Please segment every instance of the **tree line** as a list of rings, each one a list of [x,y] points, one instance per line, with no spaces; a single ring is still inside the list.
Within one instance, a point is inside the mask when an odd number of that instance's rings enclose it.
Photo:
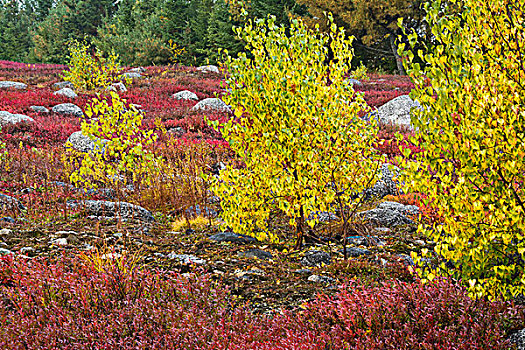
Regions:
[[[422,17],[419,0],[258,0],[40,0],[0,0],[0,59],[32,63],[66,63],[68,54],[67,46],[70,40],[85,40],[107,53],[113,51],[118,54],[123,65],[158,65],[170,63],[174,47],[184,49],[177,61],[190,66],[217,62],[219,48],[227,49],[233,55],[244,49],[244,45],[234,34],[232,27],[242,25],[247,19],[262,18],[273,15],[279,25],[289,26],[291,17],[301,17],[311,24],[326,23],[324,11],[332,12],[337,24],[345,28],[349,34],[354,35],[355,61],[361,61],[370,68],[381,67],[388,71],[400,67],[400,57],[396,55],[398,42],[396,38],[401,32],[397,27],[398,18],[405,18],[404,23],[415,28],[421,27]]]

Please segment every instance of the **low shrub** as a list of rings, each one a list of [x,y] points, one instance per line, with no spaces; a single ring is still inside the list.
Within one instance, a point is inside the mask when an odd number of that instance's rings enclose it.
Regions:
[[[238,304],[232,294],[206,277],[184,276],[180,274],[151,268],[145,269],[133,259],[118,259],[125,265],[128,261],[134,268],[109,263],[102,268],[86,259],[61,257],[54,263],[37,260],[16,260],[9,256],[0,258],[0,347],[6,349],[201,349],[283,349],[441,349],[445,350],[476,349],[507,349],[506,335],[525,321],[523,310],[509,303],[494,303],[470,299],[463,288],[441,280],[423,286],[419,283],[388,282],[371,288],[352,282],[335,297],[320,296],[313,302],[301,305],[302,310],[287,311],[269,316],[254,316],[244,304]]]
[[[90,91],[100,89],[105,89],[113,83],[123,80],[123,77],[120,76],[121,70],[117,54],[111,52],[106,58],[99,49],[94,49],[90,52],[90,48],[87,43],[74,40],[69,45],[70,58],[68,64],[69,70],[64,71],[63,79],[72,83],[77,90]]]

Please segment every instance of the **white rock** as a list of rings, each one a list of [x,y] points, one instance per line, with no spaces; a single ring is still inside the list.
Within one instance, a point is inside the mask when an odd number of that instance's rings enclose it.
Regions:
[[[207,65],[203,66],[197,67],[197,70],[202,72],[205,73],[212,73],[219,74],[220,72],[218,67],[214,65]]]
[[[411,112],[412,108],[423,109],[419,102],[413,100],[407,95],[403,95],[398,97],[397,97],[378,108],[377,113],[378,111],[380,122],[387,124],[392,124],[400,126],[408,127],[409,129],[413,129],[411,122]]]
[[[5,111],[0,111],[0,126],[2,126],[10,124],[16,124],[22,122],[34,122],[34,119],[26,115],[20,114],[13,114],[9,112]]]
[[[68,242],[66,238],[58,238],[51,241],[49,242],[52,244],[59,246],[64,246],[68,244]]]
[[[135,79],[140,78],[143,76],[139,73],[135,72],[126,72],[121,75],[124,77],[128,77],[126,78]]]
[[[182,90],[184,91],[180,91],[172,95],[172,97],[178,100],[193,100],[197,101],[198,100],[198,96],[194,93],[190,91],[186,90]]]
[[[81,130],[71,134],[66,142],[66,145],[70,144],[73,148],[81,152],[92,152],[98,146],[94,141],[99,139],[92,140],[89,136],[82,134]],[[102,141],[103,144],[107,143],[107,139]]]
[[[125,86],[122,82],[117,82],[119,83],[114,83],[110,85],[110,86],[106,88],[106,91],[123,92],[127,92],[127,88]]]
[[[65,104],[60,104],[53,107],[52,111],[59,114],[69,114],[74,115],[78,117],[82,117],[83,115],[82,109],[76,105],[71,103],[63,103]]]
[[[191,110],[195,111],[214,110],[220,112],[230,112],[231,110],[229,106],[221,100],[217,98],[207,98],[197,103]]]
[[[68,98],[75,98],[79,96],[70,88],[68,88],[66,87],[59,90],[54,93],[55,96],[64,96]]]
[[[27,84],[22,83],[18,82],[8,81],[0,81],[0,89],[25,89],[27,88]]]

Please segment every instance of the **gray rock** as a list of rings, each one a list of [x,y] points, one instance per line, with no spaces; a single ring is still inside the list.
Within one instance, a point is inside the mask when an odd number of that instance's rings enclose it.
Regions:
[[[364,246],[368,247],[373,246],[384,246],[386,243],[378,238],[379,237],[371,236],[349,236],[351,237],[347,237],[347,240],[348,244],[359,246]]]
[[[86,152],[84,153],[92,152],[98,147],[94,140],[101,140],[97,138],[93,139],[86,135],[85,135],[80,131],[71,134],[66,142],[66,146],[69,145],[75,149],[81,152]],[[103,146],[108,140],[102,140]],[[99,151],[103,151],[103,149]]]
[[[351,79],[353,78],[346,80],[352,85],[360,86],[363,85],[362,82],[356,79]]]
[[[257,258],[263,260],[269,260],[273,258],[273,256],[271,253],[264,251],[260,249],[250,249],[244,252],[238,252],[238,255],[242,257],[255,258]]]
[[[55,96],[63,96],[69,98],[75,98],[79,96],[70,88],[66,87],[59,90],[54,93]]]
[[[4,248],[0,248],[0,256],[8,255],[9,254],[14,255],[15,253],[9,250]]]
[[[312,212],[308,217],[306,220],[309,221],[315,219],[322,223],[339,220],[339,217],[335,214],[331,212],[319,211],[317,212]]]
[[[67,238],[58,238],[51,241],[50,240],[50,244],[56,245],[59,246],[63,246],[68,245],[68,243]]]
[[[404,214],[396,210],[375,208],[375,209],[370,210],[359,213],[365,220],[379,226],[394,227],[402,225],[410,225],[415,223],[404,215]]]
[[[234,274],[239,278],[250,280],[252,276],[253,277],[264,276],[265,274],[266,273],[262,270],[257,268],[253,268],[245,271],[239,269],[234,271]]]
[[[20,82],[6,81],[0,81],[0,89],[26,89],[28,85]]]
[[[304,257],[302,258],[301,263],[303,266],[307,266],[311,267],[322,266],[320,265],[325,264],[327,265],[331,263],[331,256],[327,252],[321,251],[317,251],[313,250],[315,251],[308,251]]]
[[[193,100],[198,101],[198,96],[194,93],[188,90],[182,90],[184,91],[180,91],[172,95],[172,97],[178,100]]]
[[[398,195],[400,191],[398,189],[398,181],[393,179],[400,175],[400,169],[397,167],[386,163],[381,165],[380,172],[381,170],[381,177],[372,188],[364,190],[365,199],[369,199],[373,198],[380,199],[388,195]]]
[[[68,81],[61,81],[63,82],[58,82],[53,84],[53,88],[57,89],[61,90],[59,89],[67,88],[74,89],[74,84]]]
[[[216,234],[209,237],[210,240],[213,240],[219,242],[225,242],[246,243],[252,243],[257,241],[257,239],[253,237],[245,235],[233,233],[234,232],[221,232]]]
[[[137,73],[145,73],[146,71],[147,70],[143,67],[134,67],[136,68],[129,69],[128,72]]]
[[[197,67],[197,70],[204,73],[212,73],[219,74],[220,72],[218,67],[214,65],[207,65],[203,66]]]
[[[385,124],[392,124],[407,127],[413,129],[411,122],[411,109],[414,108],[422,109],[420,103],[411,99],[408,95],[403,95],[397,97],[378,108],[378,112],[380,121]]]
[[[24,247],[20,248],[20,253],[22,254],[32,252],[35,250],[33,247],[27,246],[28,247]]]
[[[372,253],[367,249],[352,247],[347,247],[347,256],[350,257],[355,258],[359,257],[363,255],[369,255]],[[341,250],[341,252],[344,252],[344,250]]]
[[[5,210],[11,210],[15,209],[20,210],[24,210],[26,209],[24,205],[17,199],[13,197],[4,194],[0,194],[0,208],[4,209]]]
[[[306,268],[304,269],[297,269],[293,271],[296,274],[310,274],[311,272],[311,270]]]
[[[67,203],[74,208],[79,206],[84,209],[87,214],[94,217],[103,217],[107,219],[120,218],[125,221],[132,220],[136,220],[148,222],[153,222],[154,218],[151,212],[144,208],[127,202],[116,202],[100,200],[84,200],[80,201]]]
[[[4,228],[0,230],[0,236],[9,236],[14,232],[10,229]]]
[[[76,105],[71,103],[63,103],[65,104],[60,104],[53,107],[52,106],[52,111],[59,114],[66,114],[73,115],[77,117],[82,117],[83,115],[82,109]]]
[[[168,259],[174,260],[178,260],[181,264],[186,265],[202,265],[206,264],[206,261],[197,257],[193,255],[181,254],[176,254],[172,252],[167,255]]]
[[[117,82],[119,83],[114,83],[110,85],[110,86],[106,88],[106,91],[123,92],[127,92],[127,88],[125,86],[122,82]]]
[[[36,112],[41,113],[49,113],[49,111],[46,107],[42,106],[30,106],[30,109]]]
[[[1,216],[0,221],[7,222],[13,224],[17,221],[14,218],[7,216],[3,217],[2,218]]]
[[[410,255],[404,254],[398,254],[398,256],[402,259],[404,264],[408,266],[414,266],[415,264],[413,260]]]
[[[520,330],[510,336],[509,339],[511,343],[516,344],[516,350],[525,350],[525,329],[521,329],[523,330]]]
[[[3,126],[11,124],[16,124],[22,122],[34,122],[34,119],[26,115],[20,114],[13,114],[9,112],[5,111],[0,111],[0,126]]]
[[[200,111],[209,110],[221,112],[229,112],[231,111],[230,107],[221,100],[217,98],[206,98],[197,103],[192,109],[194,111]]]
[[[129,71],[131,72],[126,72],[122,74],[122,76],[127,78],[134,79],[142,78],[142,76],[141,74],[136,72],[133,72]]]
[[[418,215],[419,213],[419,209],[417,206],[413,205],[406,205],[396,202],[390,201],[387,201],[380,203],[377,208],[382,209],[387,209],[391,210],[398,211],[404,215]]]
[[[335,279],[332,278],[327,276],[317,275],[311,275],[307,280],[315,283],[326,284],[330,284],[335,282]]]

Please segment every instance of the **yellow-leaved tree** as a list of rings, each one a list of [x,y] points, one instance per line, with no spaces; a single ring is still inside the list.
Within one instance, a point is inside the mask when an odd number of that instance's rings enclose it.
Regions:
[[[330,20],[328,33],[322,33],[317,25],[312,31],[300,20],[292,18],[289,30],[276,25],[273,17],[263,20],[249,21],[244,28],[236,28],[237,35],[245,42],[250,55],[242,52],[236,59],[225,55],[223,66],[227,74],[225,85],[229,92],[221,98],[234,110],[234,117],[224,123],[212,122],[246,166],[241,168],[227,167],[213,183],[211,189],[221,200],[224,223],[238,233],[248,234],[260,239],[279,240],[278,236],[268,228],[268,219],[271,211],[277,209],[286,215],[297,234],[296,247],[301,246],[307,224],[314,226],[318,221],[316,212],[333,210],[336,205],[343,220],[343,234],[361,202],[363,190],[375,183],[379,161],[374,146],[378,127],[359,118],[358,114],[368,109],[362,93],[356,93],[346,78],[352,57],[351,40]]]
[[[408,158],[408,149],[403,165],[408,174],[405,191],[413,191],[426,194],[430,205],[436,208],[445,221],[432,226],[419,226],[419,230],[436,242],[435,252],[445,260],[438,270],[420,271],[426,279],[432,279],[436,274],[449,275],[463,282],[474,297],[509,298],[525,292],[525,54],[525,0],[495,0],[488,2],[476,0],[437,1],[426,6],[427,16],[436,44],[425,54],[418,52],[423,64],[415,63],[413,52],[404,52],[408,59],[408,71],[417,86],[410,95],[425,107],[420,111],[415,110],[412,122],[418,131],[412,141],[425,151]],[[413,44],[418,40],[414,33],[410,38]]]
[[[63,79],[72,83],[76,89],[83,91],[91,91],[101,89],[105,89],[113,83],[122,81],[128,85],[131,79],[121,75],[121,69],[118,58],[118,55],[112,52],[105,58],[103,54],[98,48],[91,48],[86,42],[73,40],[69,43],[69,51],[70,55],[68,65],[70,70],[64,71]]]
[[[70,181],[78,187],[96,188],[101,184],[115,189],[118,195],[124,187],[131,184],[136,185],[149,186],[162,168],[162,159],[156,156],[148,149],[156,140],[156,134],[151,130],[144,130],[142,126],[143,114],[132,105],[128,107],[125,100],[121,99],[117,93],[110,92],[110,98],[102,97],[94,98],[86,108],[84,120],[81,125],[82,134],[91,139],[93,143],[93,149],[88,152],[81,152],[68,147],[63,159],[66,170],[70,173]]]

